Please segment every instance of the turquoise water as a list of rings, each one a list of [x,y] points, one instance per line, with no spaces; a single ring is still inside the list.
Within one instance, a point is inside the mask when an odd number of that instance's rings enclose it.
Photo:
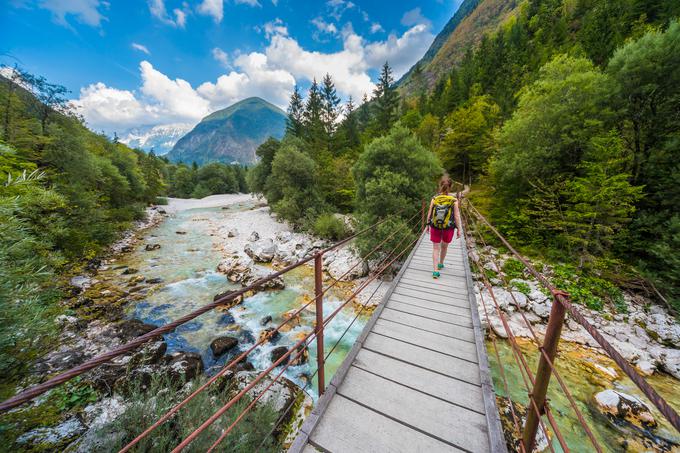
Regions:
[[[122,274],[121,266],[134,267],[145,278],[162,278],[164,283],[154,286],[144,298],[129,308],[129,316],[158,326],[163,325],[213,301],[214,295],[242,287],[228,281],[225,276],[215,271],[216,267],[225,254],[212,235],[208,220],[226,218],[236,211],[250,209],[252,204],[231,205],[228,209],[217,208],[186,210],[172,215],[158,226],[148,230],[133,252],[122,256],[109,269],[99,274],[114,284],[124,288],[131,276]],[[311,266],[303,266],[284,276],[286,289],[276,291],[263,291],[245,299],[243,303],[226,311],[216,310],[206,313],[180,327],[174,332],[165,336],[169,351],[189,351],[201,354],[207,373],[213,373],[235,356],[252,346],[265,328],[275,326],[282,322],[284,313],[302,306],[313,293],[313,274]],[[279,346],[291,346],[313,329],[315,317],[313,310],[306,310],[301,314],[299,324],[284,332],[277,341],[259,346],[247,357],[257,370],[263,370],[271,365],[271,350]],[[326,366],[326,383],[330,380],[364,326],[368,317],[362,316],[354,323],[328,360]],[[324,343],[326,354],[339,339],[356,314],[351,304],[338,314],[326,329]],[[288,368],[285,376],[303,387],[316,369],[316,343],[310,345],[309,361],[304,364]],[[239,337],[239,346],[218,359],[214,358],[209,346],[214,339],[224,335]],[[328,315],[340,305],[347,292],[339,290],[330,292],[324,301],[324,315]],[[144,247],[148,242],[162,245],[159,250],[145,252]],[[316,379],[305,389],[316,398]],[[272,316],[273,321],[266,326],[259,324],[264,316]],[[176,231],[187,232],[182,235]]]

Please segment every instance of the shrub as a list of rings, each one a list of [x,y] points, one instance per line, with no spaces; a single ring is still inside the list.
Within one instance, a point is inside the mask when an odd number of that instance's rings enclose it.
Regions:
[[[325,213],[318,216],[312,227],[314,234],[327,239],[335,240],[339,240],[347,236],[347,229],[343,221],[332,214],[328,213]]]

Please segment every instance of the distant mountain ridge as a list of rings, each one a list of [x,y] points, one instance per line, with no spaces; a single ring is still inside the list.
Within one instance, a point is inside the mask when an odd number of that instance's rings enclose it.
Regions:
[[[255,152],[258,146],[271,137],[279,139],[284,136],[286,124],[286,113],[279,108],[259,97],[251,97],[238,102],[224,109],[214,112],[206,117],[190,131],[177,142],[167,156],[171,161],[178,162],[202,164],[213,161],[228,163],[252,164],[256,159]]]
[[[476,47],[486,33],[492,32],[517,12],[521,3],[519,0],[465,0],[453,16],[435,39],[426,53],[397,83],[398,88],[402,95],[410,96],[423,90],[430,90],[442,76],[460,63],[468,49]]]
[[[174,146],[179,139],[192,129],[192,124],[177,123],[179,124],[160,125],[149,127],[141,127],[128,130],[119,137],[119,141],[133,148],[138,148],[148,152],[153,150],[158,155],[163,155],[168,153]]]

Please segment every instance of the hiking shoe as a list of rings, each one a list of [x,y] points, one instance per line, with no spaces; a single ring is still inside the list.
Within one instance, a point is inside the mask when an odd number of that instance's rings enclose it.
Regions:
[[[432,273],[433,279],[436,279],[440,277],[440,272],[435,271]]]
[[[437,266],[437,268],[441,270],[442,269],[444,268],[444,264],[443,263],[439,263]]]

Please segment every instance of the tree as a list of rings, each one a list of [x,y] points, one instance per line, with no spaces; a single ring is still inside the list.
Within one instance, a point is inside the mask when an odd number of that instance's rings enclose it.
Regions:
[[[422,119],[416,131],[416,136],[420,139],[421,143],[431,150],[435,150],[439,146],[440,136],[440,130],[439,119],[431,113],[427,113]]]
[[[322,94],[315,78],[310,87],[308,94],[304,112],[305,139],[316,149],[326,145],[326,133],[323,119],[324,103]]]
[[[493,147],[492,131],[499,118],[500,108],[487,96],[473,97],[462,106],[447,116],[444,125],[445,131],[442,143],[438,150],[438,154],[444,167],[453,175],[460,175],[461,181],[466,182],[481,174],[491,154]]]
[[[11,138],[11,124],[13,113],[13,102],[16,96],[15,93],[21,86],[28,87],[32,85],[34,79],[31,75],[24,71],[16,65],[5,73],[10,75],[5,77],[6,85],[4,105],[3,132],[3,138],[6,142],[10,142]],[[2,66],[3,70],[7,68],[6,66]]]
[[[357,119],[358,121],[359,127],[361,131],[365,130],[368,126],[370,122],[371,116],[370,118],[369,100],[367,94],[363,93],[362,102],[358,109]]]
[[[280,148],[281,142],[273,138],[270,138],[259,146],[256,151],[256,155],[259,159],[259,161],[251,170],[248,174],[247,184],[251,191],[255,193],[259,193],[263,194],[265,192],[267,181],[271,173],[271,169],[272,163],[276,154]]]
[[[352,151],[357,151],[361,143],[359,128],[358,113],[354,105],[352,97],[350,95],[344,109],[344,117],[338,129],[339,141],[342,147]]]
[[[70,114],[69,102],[65,95],[70,92],[63,86],[56,84],[49,83],[43,76],[33,78],[32,86],[37,97],[40,102],[38,105],[39,109],[39,118],[41,126],[42,134],[46,136],[46,127],[51,114],[57,112],[64,114]]]
[[[367,145],[354,166],[353,171],[357,191],[356,198],[358,216],[361,227],[367,227],[388,216],[394,215],[393,219],[381,225],[371,235],[362,238],[359,244],[364,253],[370,250],[397,228],[402,227],[420,208],[422,201],[430,198],[434,194],[436,177],[441,175],[442,170],[435,155],[422,146],[413,133],[397,123],[387,136],[377,138]],[[394,250],[398,242],[405,236],[398,236],[387,242],[385,250]]]
[[[392,74],[392,70],[386,61],[383,66],[373,94],[374,100],[374,114],[375,130],[380,134],[387,134],[397,118],[398,109],[399,103],[399,95],[396,91],[393,85],[394,80]]]
[[[276,154],[272,163],[272,171],[265,192],[268,202],[272,204],[272,209],[283,219],[299,225],[308,217],[313,217],[324,210],[323,201],[318,191],[317,176],[318,169],[315,161],[300,149],[301,144],[299,140],[285,140]]]
[[[297,85],[295,85],[294,90],[291,96],[288,109],[288,113],[286,125],[286,133],[298,137],[302,136],[304,120],[304,104]]]
[[[334,83],[331,76],[327,73],[324,77],[321,92],[323,104],[322,118],[325,130],[329,140],[335,132],[337,120],[340,113],[338,107],[340,100],[337,95]]]
[[[539,181],[548,185],[563,175],[575,174],[584,154],[589,148],[594,137],[608,135],[615,122],[615,115],[611,107],[615,85],[608,76],[600,71],[587,59],[559,55],[540,69],[538,79],[521,92],[517,109],[511,118],[505,122],[498,135],[499,151],[490,168],[502,196],[513,198],[519,197],[531,190],[531,183]]]

